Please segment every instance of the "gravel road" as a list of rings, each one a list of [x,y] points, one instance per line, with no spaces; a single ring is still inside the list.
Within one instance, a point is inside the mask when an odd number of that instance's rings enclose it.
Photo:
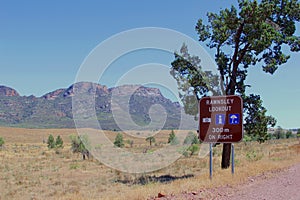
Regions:
[[[177,199],[196,200],[212,199],[217,200],[300,200],[300,163],[299,163],[285,170],[275,172],[273,173],[277,173],[269,179],[267,175],[261,175],[254,177],[249,177],[249,181],[246,183],[236,187],[231,187],[229,186],[212,189],[207,189],[191,192],[183,193],[179,195],[175,195],[165,196],[161,198],[153,198],[155,199],[164,200],[169,199],[173,200]]]
[[[250,179],[250,182],[237,188],[233,189],[233,193],[232,194],[219,199],[242,200],[248,200],[252,199],[259,200],[300,200],[300,163],[293,166],[284,171],[280,172],[273,177],[269,179],[263,178],[263,177],[255,179],[256,178]]]

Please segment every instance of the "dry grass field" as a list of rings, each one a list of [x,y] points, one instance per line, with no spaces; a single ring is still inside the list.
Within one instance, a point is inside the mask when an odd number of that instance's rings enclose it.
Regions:
[[[160,192],[166,194],[174,194],[206,188],[218,187],[229,185],[233,187],[246,181],[250,177],[269,171],[275,171],[300,162],[300,145],[298,139],[274,140],[261,144],[254,142],[235,144],[235,173],[232,177],[230,169],[220,170],[221,152],[221,145],[214,148],[214,163],[213,179],[209,180],[208,156],[200,158],[196,155],[189,157],[182,157],[168,167],[151,173],[139,174],[123,173],[105,166],[95,159],[83,160],[79,154],[73,154],[70,149],[69,135],[77,135],[76,129],[34,129],[6,128],[2,127],[0,131],[0,137],[4,138],[5,144],[0,150],[0,199],[115,199],[145,199],[155,197]],[[148,142],[143,139],[137,139],[127,136],[124,141],[133,140],[133,144],[126,143],[125,149],[139,152],[150,148]],[[44,142],[51,133],[55,138],[59,135],[64,139],[64,149],[53,149],[49,150]],[[156,145],[152,145],[153,150],[162,146],[167,142],[169,131],[163,131],[156,136]],[[107,136],[113,141],[117,132],[106,132]]]

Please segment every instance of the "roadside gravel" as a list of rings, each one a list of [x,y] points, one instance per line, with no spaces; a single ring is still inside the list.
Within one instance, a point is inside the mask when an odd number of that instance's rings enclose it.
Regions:
[[[160,195],[160,198],[154,198],[152,199],[167,200],[204,200],[208,199],[221,200],[300,200],[300,163],[284,170],[280,170],[263,174],[253,177],[249,177],[246,183],[235,187],[227,186],[211,189],[203,189],[198,191],[182,193],[178,195]]]
[[[300,163],[299,163],[291,167],[286,170],[279,172],[273,177],[269,179],[265,177],[254,178],[250,179],[250,182],[235,189],[231,189],[234,191],[231,194],[219,199],[241,200],[245,199],[250,200],[248,199],[263,200],[281,200],[285,199],[292,200],[300,200]]]

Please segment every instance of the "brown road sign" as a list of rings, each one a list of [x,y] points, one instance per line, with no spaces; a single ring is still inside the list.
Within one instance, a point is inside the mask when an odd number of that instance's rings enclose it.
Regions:
[[[199,124],[200,140],[204,142],[211,143],[232,143],[241,141],[243,137],[243,105],[241,97],[234,95],[230,95],[226,96],[219,96],[205,97],[201,99],[199,105],[200,111]]]

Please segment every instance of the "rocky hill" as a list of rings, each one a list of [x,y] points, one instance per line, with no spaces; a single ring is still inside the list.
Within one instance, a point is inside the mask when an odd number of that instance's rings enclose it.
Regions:
[[[4,86],[0,86],[0,96],[19,96],[18,92],[15,90],[9,87]]]
[[[94,99],[92,110],[96,111],[96,117],[101,125],[101,129],[114,130],[118,130],[125,126],[128,129],[136,127],[131,125],[132,121],[140,127],[150,128],[148,126],[151,122],[160,121],[163,115],[165,115],[165,121],[163,125],[163,129],[175,129],[180,126],[180,122],[184,121],[185,127],[181,128],[192,129],[196,129],[197,124],[193,119],[193,117],[185,115],[181,118],[183,109],[177,102],[173,102],[162,95],[159,89],[146,87],[137,85],[127,85],[111,88],[98,84],[86,82],[82,82],[71,85],[70,87],[56,90],[48,93],[40,97],[30,96],[20,96],[16,90],[5,86],[0,86],[0,125],[5,126],[27,127],[36,128],[75,128],[73,117],[72,100],[75,95],[79,95],[83,99]],[[84,117],[86,127],[96,128],[89,124],[95,117],[91,116]],[[79,112],[88,113],[87,109],[83,108]]]

